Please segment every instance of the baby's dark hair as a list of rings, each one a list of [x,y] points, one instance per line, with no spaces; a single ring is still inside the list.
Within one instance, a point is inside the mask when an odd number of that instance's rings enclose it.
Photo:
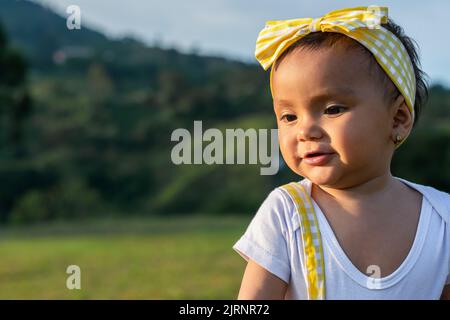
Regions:
[[[395,35],[403,44],[411,60],[416,78],[416,88],[414,108],[415,116],[413,127],[415,127],[422,110],[425,105],[428,98],[428,76],[421,68],[418,52],[418,46],[415,40],[407,36],[404,32],[403,28],[395,23],[389,18],[387,23],[381,25]],[[276,70],[280,62],[290,53],[299,48],[305,49],[316,50],[325,47],[331,47],[337,44],[344,44],[351,48],[359,49],[367,54],[371,57],[370,62],[370,70],[374,65],[378,65],[373,55],[369,50],[359,43],[343,34],[332,32],[313,32],[302,38],[293,44],[281,54],[272,67]],[[387,89],[386,101],[394,101],[400,93],[396,87],[385,72],[378,72],[380,80]]]

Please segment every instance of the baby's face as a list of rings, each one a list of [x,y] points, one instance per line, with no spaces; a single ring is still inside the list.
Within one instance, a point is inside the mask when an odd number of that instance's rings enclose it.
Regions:
[[[359,51],[338,46],[337,47],[315,50],[295,50],[285,57],[273,72],[272,84],[275,114],[277,119],[280,147],[284,160],[293,171],[317,184],[332,188],[346,188],[388,172],[394,148],[391,137],[394,120],[394,115],[384,96],[384,86],[374,73],[369,73],[369,58]],[[308,163],[309,159],[303,158],[305,152],[318,150],[331,154],[316,164]]]

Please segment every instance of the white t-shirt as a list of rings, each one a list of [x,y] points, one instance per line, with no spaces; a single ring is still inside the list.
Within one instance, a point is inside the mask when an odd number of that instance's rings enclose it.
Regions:
[[[325,267],[326,299],[439,299],[445,284],[450,284],[450,195],[433,188],[413,183],[403,179],[396,178],[422,193],[423,199],[419,221],[414,241],[409,253],[398,269],[384,278],[376,278],[361,272],[354,266],[340,246],[326,218],[317,203],[312,199],[323,241]],[[246,260],[250,258],[270,272],[289,284],[285,299],[307,299],[307,294],[302,240],[298,214],[290,198],[282,188],[276,188],[269,194],[256,213],[243,236],[232,247]],[[310,196],[311,192],[311,181],[307,179],[300,180]]]

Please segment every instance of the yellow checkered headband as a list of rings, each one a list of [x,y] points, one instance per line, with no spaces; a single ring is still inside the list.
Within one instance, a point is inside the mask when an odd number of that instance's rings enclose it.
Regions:
[[[413,65],[405,47],[395,35],[381,25],[388,22],[388,7],[370,6],[344,9],[333,11],[319,18],[304,18],[276,21],[267,21],[265,27],[259,34],[256,44],[255,57],[266,71],[278,59],[285,50],[300,39],[312,32],[334,32],[343,34],[355,40],[364,46],[372,53],[378,63],[386,73],[404,97],[414,120],[414,106],[416,87],[416,80]]]

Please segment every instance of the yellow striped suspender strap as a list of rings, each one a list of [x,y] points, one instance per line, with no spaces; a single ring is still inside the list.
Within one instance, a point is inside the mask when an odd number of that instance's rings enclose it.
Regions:
[[[300,217],[300,224],[303,246],[303,253],[305,258],[308,299],[313,300],[320,300],[325,299],[325,280],[324,257],[321,236],[319,229],[318,222],[311,199],[301,183],[295,182],[291,182],[291,183],[281,186],[289,195],[295,205],[296,210]]]

